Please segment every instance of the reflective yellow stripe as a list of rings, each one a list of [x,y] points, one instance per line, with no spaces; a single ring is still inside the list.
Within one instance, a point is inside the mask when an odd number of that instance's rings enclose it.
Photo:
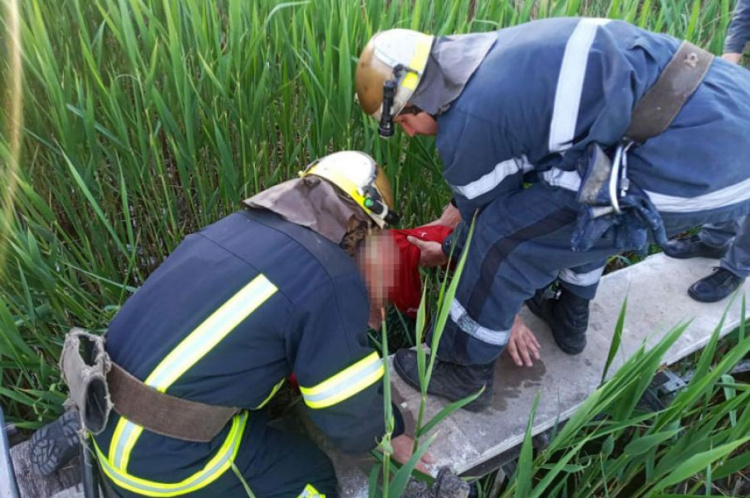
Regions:
[[[373,212],[365,205],[365,200],[364,196],[360,194],[358,186],[352,181],[344,175],[330,168],[318,170],[317,166],[313,166],[308,171],[300,172],[300,177],[305,177],[313,174],[326,179],[333,183],[341,189],[347,194],[368,214]]]
[[[278,290],[262,273],[233,296],[203,322],[192,332],[174,349],[167,355],[146,380],[146,384],[163,392],[170,386],[185,372],[193,366],[249,315]]]
[[[102,452],[94,440],[94,444],[98,458],[103,470],[112,481],[119,486],[130,491],[146,496],[161,497],[177,496],[196,491],[208,485],[220,477],[225,471],[229,469],[236,456],[246,425],[248,416],[246,412],[242,412],[233,418],[231,427],[227,437],[221,447],[214,456],[202,469],[191,476],[177,483],[161,483],[140,478],[131,475],[114,467]]]
[[[262,274],[255,278],[236,293],[207,318],[175,347],[160,363],[148,377],[144,383],[164,393],[179,377],[192,367],[211,350],[237,326],[276,292],[278,288]],[[108,456],[112,468],[120,472],[126,472],[132,450],[143,431],[142,427],[121,417],[113,435]]]
[[[425,69],[432,43],[433,37],[431,36],[425,35],[424,39],[420,41],[415,49],[415,52],[409,64],[410,69],[417,71],[421,74]],[[412,91],[415,90],[419,81],[419,75],[413,72],[409,71],[403,79],[401,83],[402,87]]]
[[[313,387],[308,388],[300,386],[301,391],[307,405],[311,408],[317,409],[332,406],[360,392],[379,380],[384,375],[384,368],[383,363],[378,354],[375,352],[319,384]]]
[[[325,498],[326,495],[321,493],[311,484],[307,484],[305,488],[302,493],[297,498]]]
[[[284,377],[281,381],[274,386],[271,392],[267,398],[255,408],[256,410],[261,408],[267,404],[279,390],[282,386],[286,380]]]

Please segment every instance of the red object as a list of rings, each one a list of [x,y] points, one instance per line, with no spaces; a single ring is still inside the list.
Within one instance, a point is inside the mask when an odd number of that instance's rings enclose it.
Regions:
[[[298,381],[295,373],[291,373],[287,379],[290,384],[297,393],[300,393],[300,390]]]
[[[390,292],[389,299],[399,311],[415,319],[421,299],[422,291],[422,284],[419,269],[420,249],[409,242],[406,237],[411,236],[422,240],[442,243],[453,230],[449,227],[440,225],[431,225],[411,229],[391,230],[386,231],[395,239],[399,253],[398,276],[396,286]]]

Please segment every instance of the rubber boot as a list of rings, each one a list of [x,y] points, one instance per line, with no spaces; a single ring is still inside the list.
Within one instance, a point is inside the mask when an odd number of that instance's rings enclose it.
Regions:
[[[427,391],[430,394],[442,397],[452,401],[457,401],[475,393],[485,386],[484,392],[476,399],[462,408],[474,412],[482,411],[491,405],[493,386],[494,362],[486,365],[466,366],[446,362],[436,359],[435,364]],[[416,351],[403,349],[396,352],[394,359],[394,367],[399,376],[407,383],[419,391],[420,387]],[[429,362],[429,354],[426,361]]]
[[[63,415],[53,422],[41,428],[34,433],[30,441],[30,459],[31,467],[36,474],[44,476],[51,475],[79,453],[81,446],[80,433],[80,419],[77,411],[66,411]]]
[[[553,333],[553,337],[558,347],[566,353],[572,355],[580,354],[586,346],[586,334],[589,318],[589,300],[580,297],[562,288],[557,298],[551,297],[543,290],[536,293],[532,299],[528,300],[526,304],[532,312],[547,323]]]

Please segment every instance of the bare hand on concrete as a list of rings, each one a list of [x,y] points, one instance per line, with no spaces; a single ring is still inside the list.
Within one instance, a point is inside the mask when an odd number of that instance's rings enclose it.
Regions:
[[[406,240],[420,249],[420,258],[419,265],[426,268],[441,266],[448,262],[448,257],[443,253],[441,244],[437,242],[424,241],[409,235]]]
[[[391,441],[393,449],[393,456],[395,460],[404,465],[411,458],[414,443],[413,439],[405,434],[402,434]],[[427,466],[435,462],[433,458],[427,451],[417,464],[416,469],[421,472],[429,475],[430,472]]]
[[[521,317],[517,315],[513,324],[510,338],[507,349],[513,360],[519,366],[533,367],[533,363],[532,358],[536,360],[540,360],[539,348],[540,346],[534,334],[525,324]]]

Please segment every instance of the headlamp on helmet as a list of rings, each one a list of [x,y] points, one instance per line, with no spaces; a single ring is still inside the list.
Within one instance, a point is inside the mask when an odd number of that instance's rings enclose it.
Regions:
[[[394,29],[375,34],[361,54],[357,69],[356,79],[357,99],[365,112],[379,121],[379,134],[386,138],[393,135],[393,119],[404,108],[416,89],[425,69],[434,37],[415,31],[400,29]]]

